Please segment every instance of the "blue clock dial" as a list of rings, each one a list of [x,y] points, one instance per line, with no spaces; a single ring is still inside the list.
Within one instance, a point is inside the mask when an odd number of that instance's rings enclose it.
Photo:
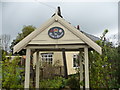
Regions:
[[[64,30],[62,28],[58,27],[54,27],[50,29],[49,28],[48,34],[51,38],[55,39],[59,39],[59,38],[63,37],[64,33]]]

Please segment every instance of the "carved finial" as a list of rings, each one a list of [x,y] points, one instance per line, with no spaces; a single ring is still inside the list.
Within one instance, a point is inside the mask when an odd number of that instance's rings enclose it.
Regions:
[[[61,12],[60,6],[58,6],[57,13],[60,17],[62,17]]]
[[[52,17],[57,14],[59,16],[62,18],[63,18],[61,14],[60,6],[58,6],[56,11],[55,12],[52,16]]]
[[[78,26],[77,24],[77,29],[80,30],[79,24]]]

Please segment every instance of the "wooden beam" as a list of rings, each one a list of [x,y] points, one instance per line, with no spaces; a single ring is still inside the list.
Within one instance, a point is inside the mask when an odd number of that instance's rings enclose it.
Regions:
[[[62,49],[63,58],[64,68],[64,73],[66,80],[68,78],[67,65],[66,58],[65,49]]]
[[[85,63],[85,88],[88,89],[89,89],[89,67],[88,54],[88,47],[85,47],[84,50]]]
[[[49,49],[45,49],[47,48],[39,49],[37,48],[32,50],[39,51],[47,51],[45,52],[52,51],[61,51],[64,50],[59,48],[55,49],[51,49],[53,48]],[[65,49],[65,51],[67,51],[71,52],[76,51],[83,50],[83,48],[78,48],[80,49],[76,48],[78,49]],[[32,48],[31,47],[31,49],[32,49]]]
[[[28,48],[27,47],[26,53],[26,57],[25,70],[25,79],[24,88],[29,88],[30,78],[30,60],[31,50]]]
[[[88,45],[85,43],[72,43],[74,44],[70,43],[72,44],[29,44],[26,46],[65,46],[76,45],[76,46],[79,45]]]
[[[82,51],[80,49],[79,54],[79,59],[80,71],[80,82],[84,81],[83,80],[83,66],[82,59],[83,61],[82,55]],[[83,87],[81,84],[80,86],[81,90]]]
[[[62,48],[69,49],[74,49],[83,48],[87,46],[88,45],[54,45],[50,46],[52,45],[48,46],[44,45],[45,46],[29,46],[28,44],[28,48],[29,47],[32,49],[64,49]]]
[[[40,65],[39,56],[39,52],[37,50],[36,59],[36,88],[39,88],[39,82],[40,70]]]

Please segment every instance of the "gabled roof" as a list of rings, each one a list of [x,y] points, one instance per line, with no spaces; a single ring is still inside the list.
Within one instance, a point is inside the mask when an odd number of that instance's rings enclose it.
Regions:
[[[38,28],[30,34],[17,44],[15,45],[13,49],[15,54],[15,52],[18,52],[26,47],[30,41],[43,31],[48,27],[54,23],[54,22],[58,22],[65,27],[69,29],[68,30],[78,37],[91,47],[96,51],[101,54],[102,54],[102,50],[101,47],[92,40],[86,35],[83,35],[85,34],[81,32],[74,27],[63,19],[64,18],[62,18],[58,15],[56,14],[52,17],[39,28]]]

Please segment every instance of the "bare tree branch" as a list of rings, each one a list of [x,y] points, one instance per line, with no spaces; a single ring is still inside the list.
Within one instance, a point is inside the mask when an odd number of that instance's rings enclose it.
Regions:
[[[1,46],[3,50],[8,51],[9,49],[10,37],[11,39],[10,35],[6,34],[4,34],[0,36]]]

